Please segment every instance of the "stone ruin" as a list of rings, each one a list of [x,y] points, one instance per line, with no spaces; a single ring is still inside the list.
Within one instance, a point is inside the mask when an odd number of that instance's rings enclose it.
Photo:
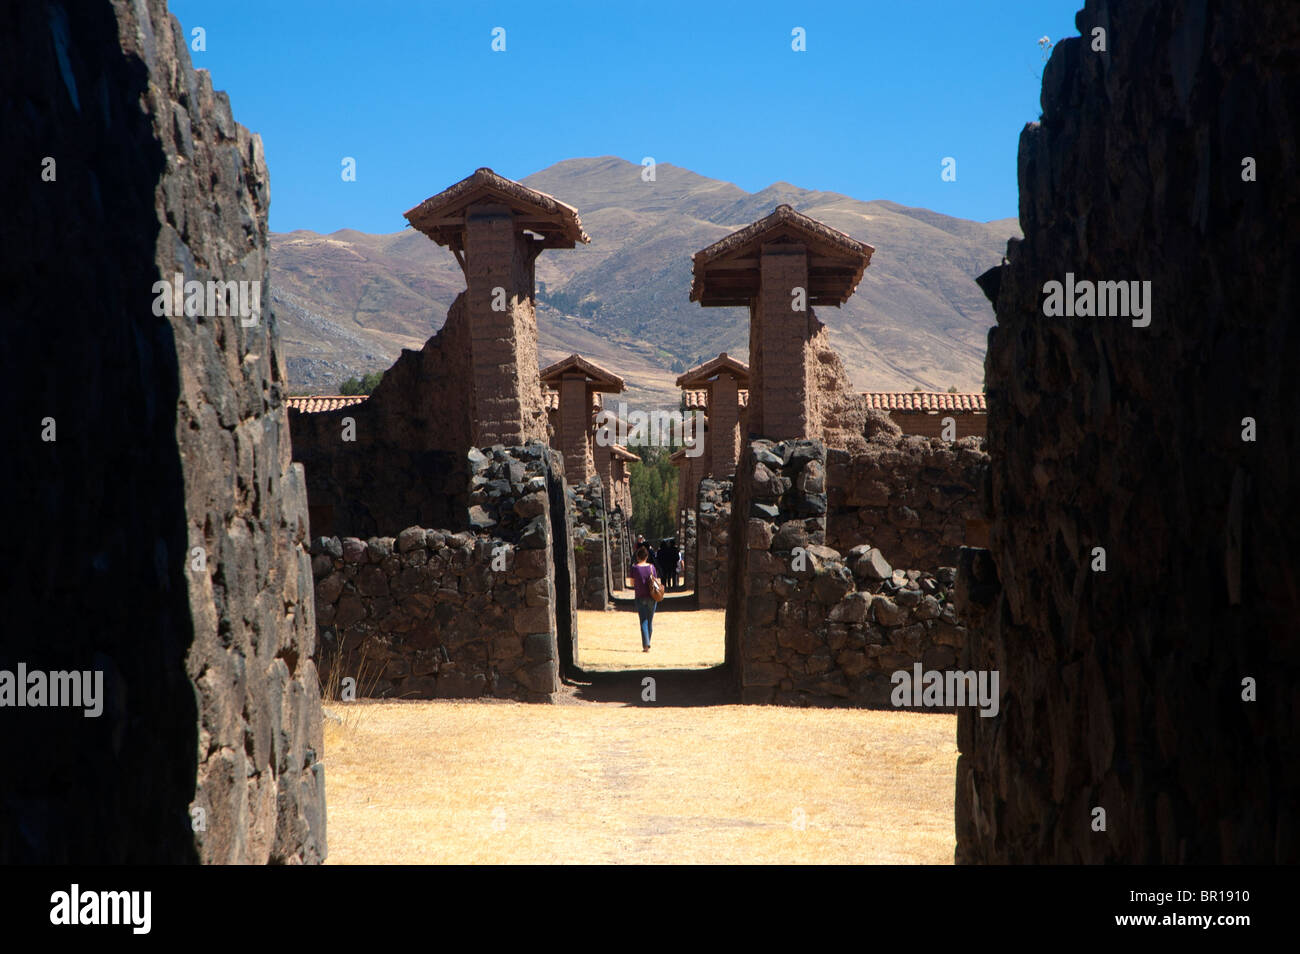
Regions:
[[[359,403],[291,414],[295,453],[306,467],[313,526],[319,531],[312,548],[327,685],[350,679],[357,694],[417,698],[495,695],[534,701],[550,700],[574,665],[577,609],[612,609],[612,595],[624,586],[630,500],[627,448],[597,442],[592,423],[605,395],[622,392],[623,379],[576,353],[540,371],[537,367],[533,264],[545,248],[569,248],[587,239],[575,210],[552,197],[482,169],[406,213],[413,225],[454,253],[468,285],[449,310],[446,322],[420,352],[405,351],[371,396]]]
[[[920,665],[927,670],[952,666],[966,637],[952,601],[953,567],[941,567],[932,572],[895,570],[879,548],[860,543],[845,555],[827,545],[827,452],[819,440],[790,440],[778,443],[759,439],[747,445],[736,480],[729,532],[732,545],[727,566],[727,646],[742,703],[824,704],[830,700],[883,707],[890,705],[891,673]]]
[[[621,393],[624,386],[622,378],[575,353],[541,370],[540,379],[555,397],[551,428],[566,463],[565,475],[574,496],[579,609],[612,610],[612,592],[623,589],[629,560],[625,550],[627,520],[631,517],[631,500],[626,460],[639,458],[618,444],[601,445],[597,440],[596,416],[603,408],[602,395]]]
[[[1294,719],[1297,697],[1295,484],[1297,339],[1290,269],[1299,211],[1285,169],[1294,164],[1296,79],[1283,68],[1300,35],[1295,5],[1263,2],[1246,11],[1163,0],[1124,5],[1088,0],[1078,26],[1108,30],[1108,53],[1075,38],[1058,43],[1044,74],[1043,119],[1023,132],[1020,155],[1023,238],[981,282],[999,314],[987,357],[989,459],[963,440],[950,446],[897,433],[846,387],[814,318],[785,315],[796,286],[818,305],[859,280],[870,252],[785,207],[696,257],[700,302],[751,305],[750,406],[732,474],[698,475],[725,521],[728,651],[742,699],[759,702],[879,704],[885,673],[908,662],[1002,673],[998,719],[958,709],[958,862],[1295,862],[1300,855],[1291,814],[1299,792]],[[412,223],[453,249],[468,286],[422,351],[405,352],[369,400],[316,413],[290,413],[267,280],[267,177],[260,140],[233,121],[227,98],[191,67],[184,36],[160,0],[19,7],[0,47],[8,98],[0,114],[18,154],[56,158],[58,179],[11,195],[5,268],[15,315],[44,314],[47,288],[95,307],[63,310],[59,322],[13,321],[1,363],[15,385],[10,421],[27,422],[36,451],[15,453],[0,482],[31,553],[16,562],[0,668],[102,673],[102,715],[40,707],[9,712],[0,779],[0,862],[317,863],[327,854],[316,612],[339,660],[371,659],[387,693],[548,699],[572,658],[579,572],[573,550],[574,500],[600,498],[571,486],[547,440],[545,400],[536,368],[531,265],[540,249],[586,241],[573,209],[484,170],[411,211]],[[1151,323],[1044,318],[1043,283],[1071,274],[1152,281]],[[252,311],[175,307],[187,283],[245,282]],[[950,567],[895,569],[893,563],[943,560],[980,519],[989,520],[988,548],[963,548],[955,585]]]
[[[746,305],[750,313],[750,390],[747,421],[750,433],[779,440],[804,437],[824,440],[829,446],[855,450],[863,446],[862,430],[867,408],[865,400],[853,392],[843,364],[830,345],[825,327],[815,316],[813,305],[841,305],[853,292],[869,264],[874,248],[782,204],[774,212],[696,253],[690,298],[706,307]]]
[[[743,698],[767,701],[850,700],[878,704],[878,690],[801,679],[797,668],[774,682],[746,686],[744,680],[759,670],[745,669],[771,621],[754,612],[742,594],[776,601],[787,610],[803,597],[783,583],[750,580],[745,569],[750,536],[738,518],[777,520],[781,515],[777,502],[760,501],[747,516],[733,501],[763,494],[745,485],[762,477],[737,467],[742,447],[752,454],[752,439],[812,441],[819,459],[820,507],[810,540],[858,553],[864,545],[896,564],[919,569],[900,571],[902,580],[950,577],[963,543],[984,541],[977,491],[987,459],[975,438],[953,441],[904,436],[886,411],[974,413],[978,403],[969,395],[919,395],[909,403],[888,399],[883,410],[873,394],[856,394],[811,305],[840,305],[856,290],[875,249],[783,205],[770,214],[695,254],[691,297],[705,306],[746,305],[750,311],[750,366],[723,354],[677,378],[679,387],[704,390],[694,401],[709,410],[706,452],[694,460],[678,452],[680,523],[694,533],[694,583],[700,608],[728,607],[728,660],[738,664]],[[800,609],[808,640],[827,639],[830,609],[813,602]],[[761,670],[770,677],[775,662],[763,656]],[[909,631],[906,645],[928,648]],[[848,662],[855,678],[867,670]],[[764,564],[774,573],[774,556]]]
[[[558,688],[562,647],[572,663],[572,637],[558,637],[569,616],[573,592],[558,588],[551,501],[562,480],[547,447],[534,443],[523,447],[471,450],[467,456],[471,474],[471,528],[460,532],[409,527],[393,538],[318,537],[312,547],[318,624],[329,652],[326,684],[351,676],[359,696],[418,698],[512,697],[527,701],[547,701]]]
[[[528,419],[534,406],[545,408],[558,455],[548,478],[548,513],[526,512],[538,524],[553,522],[547,576],[555,582],[546,631],[530,618],[542,612],[541,593],[523,598],[532,576],[498,579],[491,560],[503,522],[474,502],[478,483],[455,445],[466,429],[435,433],[414,409],[443,405],[449,396],[434,397],[414,353],[408,351],[365,403],[292,418],[314,508],[338,506],[339,474],[348,475],[353,533],[319,537],[314,548],[322,643],[331,651],[330,668],[353,676],[364,694],[425,695],[503,694],[531,700],[547,694],[517,669],[536,661],[520,649],[516,636],[549,645],[560,675],[573,666],[574,609],[608,609],[626,580],[629,498],[622,466],[632,453],[598,439],[600,417],[623,429],[604,399],[623,390],[621,377],[575,353],[528,376],[536,336],[527,278],[512,287],[518,314],[496,312],[489,322],[495,341],[523,343],[506,361],[497,349],[483,352],[502,372],[504,391],[490,393],[491,408],[510,407]],[[730,607],[739,577],[732,563],[748,552],[748,528],[737,534],[732,495],[753,491],[736,485],[737,461],[759,426],[798,432],[811,427],[817,451],[823,491],[816,541],[859,554],[866,548],[926,570],[926,580],[942,578],[979,514],[974,493],[982,456],[975,443],[907,438],[853,389],[808,304],[840,304],[849,297],[870,260],[872,248],[784,207],[698,254],[692,296],[707,306],[750,302],[752,348],[763,359],[753,368],[723,353],[677,379],[707,420],[702,446],[673,455],[683,482],[679,498],[695,536],[687,570],[701,608]],[[582,227],[570,207],[482,170],[411,212],[415,224],[457,253],[471,287],[450,311],[447,324],[419,356],[438,355],[445,368],[457,340],[475,364],[483,335],[470,334],[474,275],[505,272],[475,265],[475,255],[525,258],[548,243],[512,244],[500,236],[495,246],[475,245],[468,224],[482,207],[520,232],[547,220],[555,225],[551,245],[576,242]],[[404,460],[423,460],[426,472],[403,475],[402,495],[374,510],[375,488],[358,486],[366,443],[337,439],[348,418],[389,450],[400,435]],[[808,683],[792,661],[785,677],[741,694],[754,700],[879,702],[878,687],[865,687],[870,665],[844,661],[857,683]],[[737,616],[728,661],[743,675],[768,622],[756,614]],[[900,641],[871,644],[928,650],[926,619],[909,623],[882,602],[882,619],[852,619],[866,627],[903,625]],[[478,436],[519,437],[530,425],[498,417]],[[818,621],[815,602],[800,609],[808,633],[828,639],[830,615]],[[460,380],[477,401],[490,374],[462,370]],[[415,499],[441,485],[443,510],[435,512]],[[464,555],[441,557],[421,541],[437,540]],[[487,484],[494,495],[508,494],[513,484],[498,477]],[[921,570],[898,571],[902,590],[921,578]],[[874,660],[895,661],[897,652],[862,650]],[[754,584],[779,599],[783,582]],[[516,453],[500,444],[480,449],[487,456]],[[391,420],[396,406],[408,409],[406,423]],[[474,625],[454,623],[458,613],[476,616]],[[486,613],[486,603],[499,597],[506,605]],[[490,632],[503,627],[511,636],[493,641]]]
[[[704,392],[693,402],[687,402],[687,410],[693,410],[702,404],[706,419],[705,448],[696,458],[686,456],[684,447],[682,453],[685,460],[700,460],[702,471],[717,477],[724,477],[735,473],[742,436],[748,433],[749,419],[747,398],[750,378],[748,365],[722,352],[715,358],[680,375],[675,381],[679,388]],[[682,489],[684,494],[691,494],[698,481],[698,475],[693,484],[687,483]]]
[[[192,70],[186,37],[161,0],[130,3],[23,3],[11,9],[0,52],[7,154],[24,157],[6,206],[5,289],[11,314],[0,359],[12,397],[6,418],[19,426],[0,477],[14,535],[27,549],[10,567],[0,670],[96,672],[102,677],[101,713],[88,719],[79,708],[5,708],[0,745],[0,864],[318,863],[327,855],[322,730],[304,474],[290,459],[284,392],[286,381],[267,281],[268,178],[261,140],[233,120],[227,95],[213,90],[208,72]],[[232,282],[242,306],[234,310],[215,283]],[[56,161],[53,180],[36,181],[43,155]],[[52,290],[65,306],[49,321]]]
[[[1006,264],[981,278],[998,314],[986,358],[991,476],[983,496],[991,519],[988,549],[966,553],[959,582],[971,633],[962,666],[1001,671],[1001,716],[985,720],[964,709],[958,714],[957,861],[968,863],[1297,863],[1300,845],[1294,814],[1300,791],[1296,712],[1300,704],[1298,461],[1300,336],[1294,276],[1300,214],[1295,184],[1300,6],[1289,2],[1208,5],[1167,0],[1123,4],[1089,0],[1075,18],[1082,36],[1057,43],[1043,74],[1042,119],[1024,129],[1018,150],[1022,240],[1009,243]],[[1067,272],[1088,281],[1150,281],[1149,319],[1045,317],[1046,282],[1066,282]],[[1093,29],[1106,31],[1108,50],[1092,50]]]
[[[405,350],[364,403],[317,413],[290,412],[294,455],[306,468],[313,529],[320,534],[348,533],[365,536],[396,532],[410,525],[464,528],[469,475],[463,458],[471,447],[520,445],[549,439],[545,403],[537,368],[534,272],[535,258],[546,248],[571,248],[588,240],[575,209],[483,168],[405,213],[412,225],[452,251],[466,277],[466,288],[450,306],[444,325],[419,352]]]

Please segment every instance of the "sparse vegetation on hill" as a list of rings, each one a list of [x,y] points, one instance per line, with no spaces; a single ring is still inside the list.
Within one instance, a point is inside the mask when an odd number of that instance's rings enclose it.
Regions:
[[[372,393],[382,379],[384,372],[370,372],[360,378],[352,377],[343,382],[340,386],[339,393],[343,395],[368,395]]]

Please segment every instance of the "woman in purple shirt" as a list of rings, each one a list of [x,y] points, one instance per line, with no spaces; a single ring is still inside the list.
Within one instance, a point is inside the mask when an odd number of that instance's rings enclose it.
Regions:
[[[635,554],[635,564],[631,567],[636,608],[639,619],[644,653],[650,651],[653,619],[656,603],[651,596],[649,585],[650,578],[658,578],[657,570],[648,562],[649,558],[648,549],[644,546],[639,546]]]

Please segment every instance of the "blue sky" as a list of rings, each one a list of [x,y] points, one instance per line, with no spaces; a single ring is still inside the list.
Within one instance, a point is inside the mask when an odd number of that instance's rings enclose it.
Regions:
[[[573,156],[615,155],[639,164],[646,155],[756,192],[777,180],[865,199],[885,199],[981,221],[1017,215],[1016,150],[1022,125],[1038,118],[1042,58],[1038,38],[1075,36],[1074,15],[1083,0],[861,0],[843,3],[619,2],[331,2],[327,0],[171,0],[184,30],[204,29],[206,50],[190,52],[196,67],[210,69],[215,87],[229,92],[236,119],[263,137],[272,179],[271,229],[393,231],[406,225],[400,213],[484,165],[517,179]],[[956,158],[956,182],[940,181],[943,158]],[[491,50],[493,28],[505,28],[505,52]],[[791,50],[793,28],[805,30],[806,52]],[[356,159],[356,181],[344,182],[343,157]]]

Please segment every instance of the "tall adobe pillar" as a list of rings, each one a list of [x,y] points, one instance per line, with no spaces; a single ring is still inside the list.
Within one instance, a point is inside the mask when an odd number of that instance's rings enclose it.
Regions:
[[[749,430],[759,436],[775,440],[823,436],[816,395],[815,360],[811,344],[822,327],[811,310],[814,305],[841,305],[854,292],[875,249],[782,204],[768,215],[695,254],[691,299],[706,307],[746,305],[751,310]]]
[[[566,478],[572,486],[584,483],[599,470],[607,496],[607,504],[611,509],[614,505],[610,492],[609,454],[607,448],[594,449],[593,413],[597,393],[620,393],[625,385],[620,377],[576,354],[572,355],[542,370],[540,376],[542,384],[559,392],[558,429],[554,442],[564,457]]]
[[[534,265],[537,257],[545,248],[573,248],[579,242],[588,242],[575,208],[481,167],[472,175],[404,213],[411,225],[452,251],[465,274],[467,288],[463,296],[470,328],[473,393],[465,397],[473,403],[473,445],[519,445],[531,440],[547,441],[547,424],[537,365]]]
[[[741,392],[750,387],[750,367],[723,352],[713,359],[682,374],[676,381],[678,387],[694,390],[703,389],[707,394],[708,432],[706,454],[710,471],[716,479],[733,475],[736,469],[741,438],[740,427]],[[705,439],[701,432],[697,439]]]

